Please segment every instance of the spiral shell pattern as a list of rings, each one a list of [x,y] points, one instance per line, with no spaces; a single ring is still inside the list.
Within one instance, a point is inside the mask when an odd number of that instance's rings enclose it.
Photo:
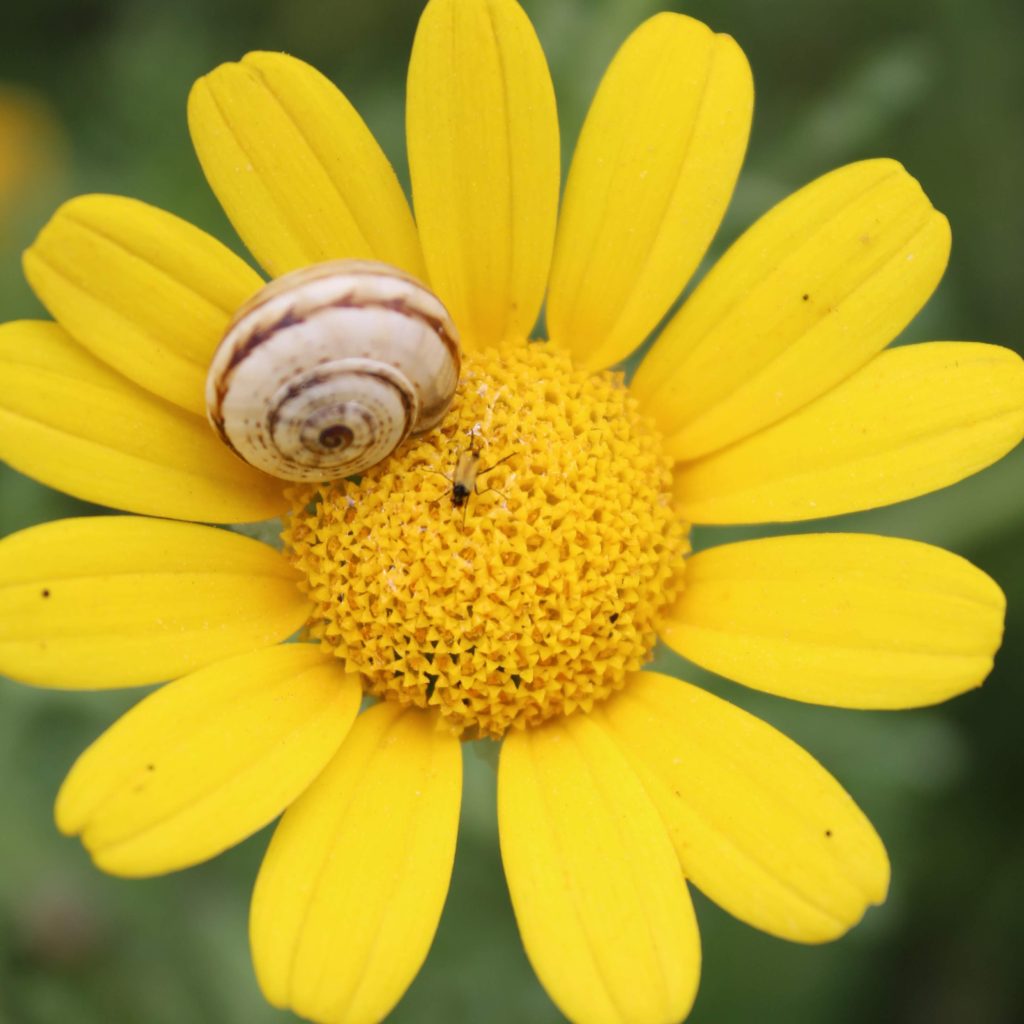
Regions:
[[[461,364],[457,332],[445,307],[422,283],[392,266],[368,261],[340,260],[310,266],[276,279],[258,292],[234,317],[216,351],[208,373],[206,397],[209,420],[226,444],[245,461],[280,479],[310,482],[343,478],[363,471],[387,457],[411,433],[424,432],[438,423],[454,396]]]

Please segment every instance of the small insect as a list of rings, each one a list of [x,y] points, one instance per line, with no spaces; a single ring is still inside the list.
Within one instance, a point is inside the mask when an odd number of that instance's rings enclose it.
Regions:
[[[442,474],[451,484],[451,499],[453,508],[463,507],[464,511],[464,523],[468,510],[468,499],[473,494],[482,494],[492,491],[500,493],[496,488],[486,488],[483,492],[477,489],[477,480],[490,472],[512,457],[514,452],[504,457],[485,469],[480,469],[481,451],[474,446],[475,435],[470,431],[470,449],[459,453],[453,475]]]

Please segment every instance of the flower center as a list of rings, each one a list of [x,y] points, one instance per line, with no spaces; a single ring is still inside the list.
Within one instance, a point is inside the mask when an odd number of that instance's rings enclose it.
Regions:
[[[618,374],[586,374],[545,343],[467,356],[455,400],[440,427],[401,446],[392,457],[368,470],[360,479],[294,487],[284,543],[315,606],[308,632],[364,678],[368,694],[439,711],[453,729],[466,735],[500,737],[510,726],[525,727],[591,707],[618,689],[652,654],[661,612],[680,591],[689,530],[672,508],[670,463],[652,424],[641,415]]]

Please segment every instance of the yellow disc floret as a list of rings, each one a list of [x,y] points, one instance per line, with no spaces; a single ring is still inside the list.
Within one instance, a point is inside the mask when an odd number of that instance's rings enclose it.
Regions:
[[[455,399],[440,428],[413,439],[359,480],[297,487],[283,540],[315,606],[308,631],[366,680],[367,693],[405,704],[436,708],[457,732],[491,737],[591,706],[623,686],[626,678],[651,656],[661,611],[680,591],[689,530],[672,508],[670,463],[652,424],[641,415],[619,375],[583,373],[547,344],[468,355]]]

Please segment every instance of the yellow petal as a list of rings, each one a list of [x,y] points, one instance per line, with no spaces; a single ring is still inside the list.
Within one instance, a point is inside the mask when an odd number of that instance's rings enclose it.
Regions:
[[[360,716],[336,757],[313,785],[284,816],[273,837],[255,886],[250,923],[254,962],[260,985],[269,1002],[320,1024],[369,1024],[383,1019],[405,991],[426,956],[442,910],[453,864],[461,790],[461,750],[457,738],[439,728],[434,715],[382,702]]]
[[[639,781],[614,744],[584,715],[508,735],[503,743],[498,780],[498,809],[502,855],[516,918],[527,954],[547,993],[570,1020],[590,1024],[652,1024],[683,1019],[692,1004],[699,980],[700,950],[696,923],[686,886],[663,825]]]
[[[514,0],[431,0],[420,20],[409,67],[407,111],[408,150],[416,214],[431,284],[446,304],[469,348],[528,336],[536,322],[546,283],[554,237],[559,184],[559,140],[554,94],[545,58],[529,19]]]
[[[252,52],[239,63],[224,63],[196,82],[189,97],[188,117],[193,143],[207,179],[244,243],[273,277],[312,263],[338,258],[374,258],[421,276],[422,264],[413,218],[392,167],[355,109],[331,82],[304,62],[281,53]]]
[[[983,469],[1012,449],[1024,435],[1024,362],[1011,350],[981,343],[935,342],[897,348],[881,354],[830,392],[781,421],[721,451],[676,468],[676,496],[681,513],[689,522],[727,524],[811,519],[886,505],[945,487]]]
[[[137,704],[79,757],[60,790],[56,806],[57,825],[67,835],[79,835],[98,867],[113,874],[132,877],[160,874],[199,863],[242,841],[275,818],[304,791],[333,756],[356,716],[362,692],[359,678],[345,673],[338,660],[309,644],[296,644],[268,648],[221,661],[165,686]]]
[[[25,474],[81,499],[137,513],[210,522],[246,522],[272,518],[287,509],[282,483],[246,465],[223,445],[207,422],[145,392],[91,356],[56,324],[38,321],[20,321],[0,325],[0,371],[5,385],[0,390],[0,458]]]
[[[198,414],[205,415],[204,383],[210,358],[233,313],[263,284],[257,273],[217,241],[181,219],[137,200],[111,195],[85,195],[71,200],[60,207],[24,255],[24,273],[37,296],[63,327],[95,355],[154,394]]]
[[[867,907],[885,900],[890,870],[884,847],[870,823],[838,783],[804,750],[762,721],[694,686],[665,676],[644,672],[632,678],[626,689],[607,702],[597,716],[635,770],[667,826],[684,872],[710,898],[744,922],[791,941],[815,943],[836,938],[859,921]]]
[[[693,459],[752,434],[821,395],[868,361],[906,326],[931,295],[946,266],[950,244],[949,224],[931,205],[916,181],[892,160],[873,160],[849,165],[817,179],[775,207],[740,238],[718,262],[666,328],[638,371],[631,387],[667,437],[668,452],[679,459]]]
[[[572,162],[558,230],[547,311],[550,338],[570,348],[582,364],[593,370],[614,364],[637,347],[665,314],[699,264],[727,208],[746,148],[753,106],[752,74],[744,55],[731,36],[716,35],[698,21],[682,15],[661,12],[641,25],[623,45],[606,73],[589,112]]]
[[[109,516],[51,522],[21,531],[0,541],[0,672],[28,683],[65,688],[102,688],[153,683],[168,679],[225,657],[285,640],[305,622],[310,606],[298,591],[295,573],[280,553],[252,539],[208,527],[132,517]]]
[[[661,636],[670,647],[694,662],[744,684],[793,699],[857,708],[901,708],[937,703],[983,682],[1002,637],[1005,598],[990,577],[956,555],[918,542],[867,535],[822,534],[764,539],[719,546],[701,552],[687,561],[686,591],[670,611]]]

